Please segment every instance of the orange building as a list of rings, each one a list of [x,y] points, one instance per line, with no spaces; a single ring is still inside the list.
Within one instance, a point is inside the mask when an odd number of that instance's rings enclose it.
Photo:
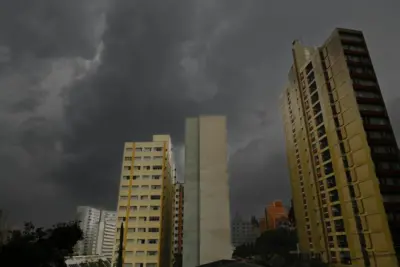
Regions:
[[[268,230],[277,228],[280,222],[288,220],[287,219],[288,214],[286,208],[283,206],[282,201],[277,200],[277,201],[272,202],[272,204],[267,206],[265,210],[266,223],[266,227]]]
[[[266,231],[267,229],[267,225],[266,218],[264,217],[262,218],[260,218],[258,222],[259,223],[259,227],[260,233],[262,233]]]

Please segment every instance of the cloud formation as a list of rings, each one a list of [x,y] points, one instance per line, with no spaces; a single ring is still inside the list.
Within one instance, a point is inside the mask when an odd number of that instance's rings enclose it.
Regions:
[[[335,27],[348,27],[364,30],[372,57],[395,129],[399,132],[400,114],[397,110],[400,94],[396,89],[400,40],[396,26],[400,23],[396,12],[400,7],[398,2],[388,0],[371,4],[364,1],[336,1],[332,7],[315,0],[309,3],[286,1],[276,3],[255,0],[187,1],[78,0],[0,1],[0,31],[5,33],[0,38],[0,168],[2,172],[0,191],[0,202],[4,208],[12,212],[13,221],[33,220],[41,224],[71,219],[77,205],[93,205],[111,209],[115,208],[123,142],[133,140],[149,140],[154,133],[170,133],[181,158],[184,131],[184,118],[201,114],[223,114],[228,115],[232,209],[245,215],[258,214],[267,203],[279,197],[288,202],[290,196],[283,133],[279,111],[279,97],[291,63],[291,41],[297,38],[310,45],[320,45]]]

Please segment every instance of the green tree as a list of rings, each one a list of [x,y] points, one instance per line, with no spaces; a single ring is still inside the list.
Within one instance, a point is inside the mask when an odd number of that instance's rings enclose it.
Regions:
[[[65,267],[65,257],[73,255],[73,249],[77,241],[81,240],[83,236],[82,232],[79,226],[78,222],[69,222],[55,225],[49,229],[37,228],[31,223],[26,223],[23,230],[12,231],[10,237],[5,244],[0,247],[0,266],[27,267]]]
[[[239,246],[236,247],[234,251],[232,256],[237,258],[237,257],[241,258],[245,258],[250,257],[256,254],[256,253],[255,249],[254,244],[248,243],[250,244],[243,244]]]

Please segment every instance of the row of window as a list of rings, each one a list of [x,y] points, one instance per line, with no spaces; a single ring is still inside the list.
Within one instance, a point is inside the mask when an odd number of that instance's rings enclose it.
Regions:
[[[158,160],[163,159],[163,156],[152,156],[154,157],[149,156],[145,156],[143,157],[139,156],[135,156],[134,158],[128,156],[123,158],[125,159],[123,160],[128,161],[132,161],[133,158],[135,162],[136,161],[140,161],[144,160],[142,161]]]
[[[135,150],[137,152],[150,152],[155,151],[159,152],[163,151],[163,147],[136,147]],[[125,149],[127,153],[128,152],[132,152],[133,150],[133,148],[129,147]]]
[[[382,195],[382,197],[384,202],[395,203],[400,203],[400,195],[389,195],[386,194]]]
[[[131,263],[125,263],[124,262],[123,267],[157,267],[157,263],[135,263],[134,265]]]
[[[161,185],[140,185],[142,186],[136,185],[132,185],[131,188],[133,190],[138,190],[140,188],[142,190],[147,190],[151,189],[154,190],[161,189]],[[121,189],[126,190],[130,189],[128,188],[130,187],[126,185],[122,185],[121,188]]]
[[[130,198],[133,200],[157,200],[161,199],[161,196],[159,195],[143,195],[139,196],[137,195],[132,195]],[[120,200],[128,200],[128,196],[120,196]]]
[[[155,221],[160,221],[160,217],[158,216],[138,216],[140,217],[132,216],[134,217],[129,217],[128,222],[135,222],[140,221],[138,222]],[[125,217],[119,217],[118,219],[120,222],[124,220]]]
[[[159,242],[159,240],[157,239],[136,239],[128,238],[126,241],[127,244],[158,244]],[[120,243],[120,239],[116,239],[116,244],[118,244]]]
[[[131,180],[129,179],[136,180],[140,180],[138,179],[145,180],[158,180],[162,177],[159,175],[134,175],[132,176],[123,176],[123,179],[126,180]]]
[[[162,165],[154,165],[138,166],[134,165],[136,166],[133,166],[133,169],[136,170],[162,170]],[[132,169],[132,166],[124,166],[124,170],[130,170]]]
[[[148,206],[142,205],[144,206],[130,206],[130,211],[145,211],[149,210],[154,211],[160,210],[160,206],[154,205]],[[127,206],[120,206],[119,209],[119,211],[125,211],[127,210]]]
[[[160,229],[156,227],[152,227],[146,228],[142,227],[132,228],[134,227],[129,227],[127,230],[128,233],[132,233],[136,232],[141,233],[147,232],[152,233],[158,233]],[[118,227],[117,232],[120,232],[120,228],[119,229]]]

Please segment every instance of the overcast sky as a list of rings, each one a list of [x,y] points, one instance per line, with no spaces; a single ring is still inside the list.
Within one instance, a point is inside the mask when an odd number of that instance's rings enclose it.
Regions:
[[[335,27],[357,28],[364,31],[379,80],[398,137],[400,137],[400,91],[398,83],[400,55],[400,2],[396,0],[367,1],[363,0],[312,1],[218,0],[40,0],[0,0],[0,208],[8,210],[14,223],[31,220],[39,224],[47,224],[72,219],[77,205],[90,205],[111,209],[116,208],[121,156],[124,141],[150,141],[153,133],[171,133],[176,149],[178,161],[182,164],[184,127],[184,118],[201,114],[220,114],[228,117],[230,159],[229,163],[232,211],[248,216],[252,214],[260,215],[264,206],[274,199],[290,200],[290,195],[279,100],[291,63],[291,44],[293,39],[300,39],[304,44],[321,45]]]

